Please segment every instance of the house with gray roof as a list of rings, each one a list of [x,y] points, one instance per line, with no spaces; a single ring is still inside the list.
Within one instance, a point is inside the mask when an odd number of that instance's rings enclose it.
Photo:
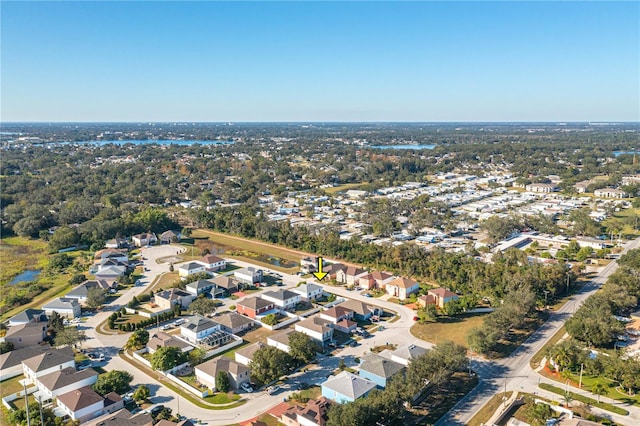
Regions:
[[[64,297],[59,297],[51,301],[42,307],[48,317],[55,311],[62,317],[72,318],[79,317],[81,313],[81,308],[80,304],[77,299],[68,298]]]
[[[212,280],[216,285],[218,289],[224,290],[224,296],[229,296],[234,293],[238,291],[239,287],[239,283],[233,278],[229,276],[223,275],[219,275]]]
[[[97,280],[88,280],[82,283],[73,289],[65,295],[66,298],[71,299],[76,299],[81,305],[86,303],[88,294],[91,289],[100,289],[104,291],[108,290],[112,288],[108,281],[103,279]]]
[[[354,318],[357,320],[366,320],[370,319],[374,315],[378,316],[382,314],[382,309],[354,299],[350,299],[338,305],[344,308],[348,309],[354,312]]]
[[[195,296],[202,294],[212,294],[214,298],[219,294],[223,294],[225,290],[216,291],[217,287],[216,283],[210,279],[201,279],[188,283],[185,287],[186,291]]]
[[[406,366],[414,359],[426,353],[429,349],[413,344],[408,344],[397,349],[391,352],[391,360]]]
[[[240,363],[246,366],[251,362],[255,353],[259,350],[269,345],[262,342],[257,342],[242,348],[238,350],[234,353],[235,361]]]
[[[23,374],[23,370],[22,361],[26,360],[53,349],[48,345],[34,345],[14,350],[0,355],[0,381],[4,380]],[[73,358],[73,350],[69,347],[64,347],[57,350]]]
[[[252,329],[255,324],[253,320],[235,312],[228,312],[223,314],[222,314],[215,317],[215,321],[221,325],[223,330],[229,333],[238,334],[244,331]]]
[[[180,328],[182,337],[189,342],[196,344],[216,332],[222,331],[222,326],[218,323],[211,320],[200,315],[195,315],[188,317],[186,323],[182,324]]]
[[[67,368],[75,368],[76,366],[73,351],[70,355],[68,350],[60,350],[52,348],[44,352],[22,361],[23,371],[24,376],[34,384],[39,377]]]
[[[261,294],[260,298],[274,303],[274,305],[280,308],[285,310],[294,309],[296,305],[300,302],[300,294],[289,290],[284,289],[280,289],[275,291],[268,291]]]
[[[40,342],[44,341],[47,336],[47,332],[48,322],[29,322],[27,323],[13,326],[8,329],[4,337],[0,339],[5,342],[13,343],[14,349],[18,349],[39,344]]]
[[[64,368],[64,369],[56,371],[40,377],[36,379],[36,385],[43,401],[49,400],[54,398],[61,394],[86,386],[92,386],[97,380],[98,374],[93,368],[88,368],[84,370],[78,371],[74,368]]]
[[[103,414],[103,410],[105,405],[105,399],[94,391],[88,386],[86,386],[57,396],[57,408],[72,419],[81,422],[85,421]]]
[[[9,319],[9,325],[14,326],[29,323],[44,322],[48,322],[46,314],[44,310],[36,309],[27,309]]]
[[[360,398],[367,396],[372,390],[376,388],[376,383],[367,379],[345,371],[343,371],[335,376],[330,376],[325,382],[321,384],[322,392],[322,396],[330,400],[340,403],[352,402]]]
[[[368,353],[362,358],[360,366],[359,375],[375,383],[379,388],[385,388],[388,381],[395,375],[403,371],[405,367],[404,365],[374,353]]]
[[[304,301],[312,301],[322,297],[323,293],[323,287],[319,285],[312,283],[306,283],[292,289],[290,290],[300,295],[300,299]]]

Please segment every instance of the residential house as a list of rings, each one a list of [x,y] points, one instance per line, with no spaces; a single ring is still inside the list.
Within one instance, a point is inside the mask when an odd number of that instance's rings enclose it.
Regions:
[[[185,279],[190,276],[203,273],[206,273],[206,267],[202,263],[196,262],[189,262],[179,266],[178,270],[178,274],[181,279]]]
[[[168,244],[175,243],[179,242],[182,236],[182,235],[179,231],[167,230],[160,235],[160,243],[163,244]]]
[[[261,298],[255,297],[252,297],[239,301],[236,308],[238,313],[242,314],[255,319],[257,316],[262,315],[274,309],[275,309],[275,303],[271,301]]]
[[[323,345],[327,343],[333,339],[334,323],[328,320],[324,319],[317,315],[315,315],[295,324],[295,330],[304,333],[319,343]]]
[[[35,383],[37,378],[66,368],[76,368],[73,352],[70,354],[68,350],[61,349],[61,350],[53,348],[22,361],[23,374],[30,382]]]
[[[346,371],[343,371],[335,376],[330,376],[325,382],[321,384],[322,396],[330,400],[340,403],[352,402],[360,398],[365,397],[377,386],[374,382]]]
[[[594,181],[590,180],[584,180],[586,181],[582,181],[575,184],[574,187],[577,193],[585,193],[590,185],[594,183]]]
[[[349,319],[343,319],[335,323],[334,329],[343,333],[347,333],[348,334],[353,333],[356,329],[358,324],[356,322]]]
[[[105,292],[111,288],[109,282],[105,280],[102,279],[98,280],[88,280],[82,283],[73,289],[65,295],[66,298],[71,299],[75,299],[81,304],[86,304],[89,290],[94,289],[99,289],[105,291]]]
[[[251,285],[257,283],[262,282],[263,278],[263,270],[253,267],[246,267],[234,271],[234,277],[239,281],[246,284]]]
[[[98,280],[115,281],[119,278],[126,274],[128,267],[124,265],[106,265],[100,265],[98,270],[92,273],[95,277]]]
[[[201,383],[215,390],[216,388],[216,377],[219,372],[226,372],[232,389],[236,390],[240,388],[242,384],[250,382],[250,371],[248,367],[227,357],[222,356],[205,362],[196,366],[195,371],[196,379]]]
[[[208,271],[213,271],[213,272],[222,270],[226,269],[227,264],[226,260],[217,256],[210,254],[204,256],[196,262],[202,263]]]
[[[360,377],[365,378],[373,382],[380,388],[385,388],[389,380],[394,376],[404,370],[405,365],[383,357],[374,353],[369,353],[364,356],[361,361],[359,373]]]
[[[409,344],[401,347],[391,352],[391,360],[398,363],[402,364],[406,366],[414,359],[422,355],[427,352],[426,348],[413,344]]]
[[[401,300],[404,300],[408,298],[410,294],[418,292],[419,288],[419,284],[415,281],[404,277],[399,277],[394,280],[386,284],[385,289],[390,296],[396,297]]]
[[[34,345],[10,351],[0,355],[0,381],[2,381],[23,374],[24,370],[23,369],[22,361],[29,359],[52,349],[48,344],[46,345]],[[71,357],[73,357],[73,350],[69,347],[64,347],[58,350],[58,351]]]
[[[433,305],[435,306],[437,304],[436,299],[433,295],[427,294],[428,295],[423,295],[418,297],[416,301],[417,306],[420,308],[424,308],[428,305]]]
[[[107,248],[100,250],[96,251],[94,255],[94,264],[100,264],[104,261],[110,260],[114,261],[118,263],[127,264],[129,263],[129,259],[126,250],[122,250],[113,248]]]
[[[604,188],[600,189],[596,189],[594,192],[594,197],[607,198],[625,198],[629,195],[626,192],[619,189],[611,188]]]
[[[354,312],[354,319],[359,320],[369,320],[374,316],[378,316],[382,314],[382,309],[365,303],[354,299],[351,299],[344,302],[339,305]]]
[[[319,285],[312,283],[306,283],[294,288],[290,291],[300,294],[300,300],[310,302],[322,297],[324,292],[323,291],[323,287]]]
[[[336,272],[336,281],[342,283],[349,285],[355,285],[361,277],[367,275],[367,271],[361,268],[353,266],[349,266],[345,269],[341,269]]]
[[[37,386],[43,401],[51,400],[59,395],[87,386],[92,386],[97,380],[98,374],[94,369],[90,368],[84,370],[78,371],[74,368],[69,367],[42,376],[36,379],[35,385]]]
[[[274,305],[284,310],[293,310],[300,301],[300,294],[292,291],[281,289],[274,291],[269,291],[262,293],[260,297],[263,299],[274,303]]]
[[[549,184],[545,183],[533,183],[525,186],[526,191],[537,193],[551,193],[557,191],[558,189],[557,185],[550,183]]]
[[[242,348],[238,350],[234,353],[235,361],[249,367],[249,364],[252,360],[255,353],[259,350],[269,345],[262,342],[257,342]]]
[[[238,283],[236,280],[229,276],[220,275],[216,277],[212,280],[216,285],[218,289],[224,290],[224,296],[229,296],[234,293],[238,291],[239,288]]]
[[[386,284],[394,280],[394,276],[385,272],[376,271],[372,273],[363,276],[358,279],[357,285],[366,289],[379,289],[384,288]]]
[[[278,332],[267,337],[267,343],[269,346],[273,346],[285,352],[289,353],[290,349],[289,342],[289,338],[290,334],[296,330],[286,329],[285,330]]]
[[[352,320],[354,316],[354,312],[351,310],[341,305],[336,305],[319,313],[320,317],[326,320],[330,321],[335,324],[345,319]]]
[[[8,328],[4,337],[0,339],[5,342],[13,343],[14,349],[18,349],[36,345],[45,340],[47,333],[48,322],[29,322]]]
[[[305,257],[301,259],[300,264],[301,271],[306,274],[316,272],[317,270],[318,261],[318,257],[314,256],[308,256],[310,257]],[[323,268],[324,266],[324,260],[323,262]]]
[[[432,296],[436,299],[436,304],[439,308],[443,308],[445,304],[450,301],[459,299],[458,295],[445,288],[440,287],[434,289],[428,290],[427,294]]]
[[[132,414],[127,410],[121,410],[112,415],[99,418],[91,422],[85,423],[86,426],[153,426],[153,419],[150,414],[142,412],[136,414]]]
[[[338,272],[343,271],[347,269],[347,266],[339,263],[334,263],[336,264],[332,264],[325,266],[327,267],[323,267],[323,271],[327,273],[329,278],[332,279],[336,279],[337,281],[337,276]]]
[[[73,420],[76,420],[81,422],[102,415],[105,402],[104,398],[91,389],[91,387],[87,386],[58,396],[57,399],[58,407]]]
[[[132,243],[138,247],[153,245],[157,244],[157,236],[153,233],[140,233],[142,234],[132,235]]]
[[[331,404],[329,400],[324,397],[317,398],[319,399],[310,400],[303,406],[292,406],[282,413],[279,419],[280,422],[287,426],[325,426],[328,419],[328,412]]]
[[[238,334],[248,330],[252,329],[255,323],[251,319],[236,312],[229,312],[215,317],[216,322],[220,324],[223,330],[229,333],[234,334]]]
[[[172,310],[174,306],[179,305],[184,309],[188,309],[193,299],[193,295],[183,290],[176,288],[172,288],[167,290],[154,294],[154,298],[155,304],[162,309],[168,310]]]
[[[148,341],[147,346],[149,353],[154,353],[158,349],[162,347],[175,347],[179,348],[183,352],[188,352],[195,348],[187,342],[175,336],[173,336],[163,332],[155,332]]]
[[[589,247],[595,250],[605,249],[611,244],[607,241],[594,238],[586,237],[577,237],[576,242],[582,247]]]
[[[195,344],[199,343],[204,339],[213,334],[222,330],[221,325],[207,318],[197,315],[193,315],[188,318],[186,323],[182,324],[180,327],[182,337],[189,342]]]
[[[46,314],[44,310],[37,309],[33,309],[29,308],[14,316],[9,319],[9,326],[14,326],[29,323],[44,322],[48,321]]]
[[[126,239],[120,238],[115,238],[105,242],[105,248],[120,249],[126,248],[128,247],[128,243]]]
[[[47,316],[51,316],[54,311],[58,313],[62,317],[72,318],[79,317],[81,313],[81,307],[77,300],[75,299],[66,298],[62,297],[63,298],[57,298],[44,305],[42,308],[45,312]]]
[[[215,291],[216,285],[211,279],[203,279],[195,281],[188,283],[185,287],[186,291],[196,297],[201,294],[209,294],[213,292],[213,296],[217,295]]]

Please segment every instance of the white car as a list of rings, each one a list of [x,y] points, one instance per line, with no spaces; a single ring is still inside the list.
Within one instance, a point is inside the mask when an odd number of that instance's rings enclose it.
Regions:
[[[253,392],[253,388],[247,383],[246,382],[241,385],[242,390],[243,390],[248,393],[249,393]]]

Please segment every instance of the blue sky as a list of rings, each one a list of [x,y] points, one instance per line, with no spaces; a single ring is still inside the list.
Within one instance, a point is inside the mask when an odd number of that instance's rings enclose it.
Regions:
[[[286,2],[1,2],[1,121],[640,121],[640,7],[638,2]]]

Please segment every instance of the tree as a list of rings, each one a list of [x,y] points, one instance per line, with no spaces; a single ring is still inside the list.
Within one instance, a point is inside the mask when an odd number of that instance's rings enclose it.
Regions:
[[[149,332],[144,329],[138,329],[133,332],[130,336],[126,344],[126,348],[136,350],[141,349],[146,346],[149,340]]]
[[[55,346],[74,346],[83,342],[87,339],[85,332],[76,328],[78,327],[65,327],[57,332],[54,341]]]
[[[25,426],[27,425],[27,416],[25,408],[19,408],[21,409],[11,410],[6,414],[9,424]],[[39,413],[40,408],[38,402],[30,402],[28,406],[29,410],[30,426],[41,426],[41,419]],[[45,426],[56,425],[54,426],[62,425],[62,419],[57,417],[50,408],[42,408],[42,417]]]
[[[57,252],[58,250],[74,246],[80,241],[80,237],[74,229],[67,226],[62,226],[55,230],[55,232],[50,236],[49,241],[49,248],[51,252]]]
[[[143,402],[149,399],[151,395],[150,390],[146,385],[141,385],[137,387],[132,396],[133,399],[138,402]]]
[[[53,332],[54,334],[63,329],[64,327],[64,320],[59,314],[57,311],[53,311],[49,318],[49,327],[48,325],[49,330]]]
[[[549,405],[544,403],[533,403],[533,402],[529,404],[525,414],[529,423],[533,426],[542,426],[546,425],[546,420],[552,416],[552,411]]]
[[[566,321],[565,326],[568,333],[573,337],[585,343],[589,346],[593,346],[600,347],[610,345],[615,341],[616,337],[624,332],[624,326],[613,317],[613,313],[611,307],[606,299],[598,294],[587,299],[574,315]]]
[[[277,379],[288,372],[288,366],[291,360],[289,354],[279,349],[272,346],[266,346],[255,352],[253,359],[250,363],[251,374],[254,378],[263,383],[269,383]]]
[[[69,280],[70,285],[75,286],[82,283],[87,280],[86,276],[83,274],[76,274]]]
[[[93,287],[88,289],[87,294],[86,303],[88,307],[93,308],[98,308],[102,306],[106,301],[106,296],[107,298],[106,292],[104,289],[97,287]]]
[[[607,388],[600,382],[595,382],[591,387],[591,392],[596,395],[598,396],[597,400],[599,404],[600,402],[600,398],[601,396],[606,394],[607,392]]]
[[[189,351],[188,355],[190,364],[193,366],[200,364],[204,359],[206,355],[206,351],[204,349],[200,348],[194,348],[193,350]]]
[[[0,342],[0,354],[3,354],[12,351],[14,348],[14,344],[11,342]]]
[[[261,321],[262,322],[267,325],[273,326],[277,324],[278,322],[277,317],[272,313],[271,313],[264,316]]]
[[[48,268],[54,271],[60,272],[72,264],[73,260],[68,254],[64,253],[58,253],[60,254],[55,254],[50,257]]]
[[[294,332],[290,334],[288,342],[290,348],[289,355],[300,364],[305,364],[310,362],[316,357],[316,345],[313,339],[307,335],[301,332],[294,331]]]
[[[229,391],[230,389],[230,382],[227,371],[218,371],[215,378],[215,384],[217,391],[225,393]]]
[[[463,309],[461,303],[457,300],[451,300],[443,305],[443,313],[448,316],[454,316],[459,314],[463,312]]]
[[[215,312],[217,303],[213,300],[205,297],[197,297],[189,306],[189,310],[193,313],[199,314],[204,316],[205,315]]]
[[[160,347],[151,355],[151,365],[153,369],[160,371],[167,371],[187,361],[189,357],[177,347]]]
[[[111,392],[114,392],[118,394],[122,394],[126,392],[130,389],[130,384],[133,380],[133,376],[129,372],[117,370],[112,370],[108,372],[100,375],[99,376],[96,382],[93,386],[93,390],[103,396]]]

